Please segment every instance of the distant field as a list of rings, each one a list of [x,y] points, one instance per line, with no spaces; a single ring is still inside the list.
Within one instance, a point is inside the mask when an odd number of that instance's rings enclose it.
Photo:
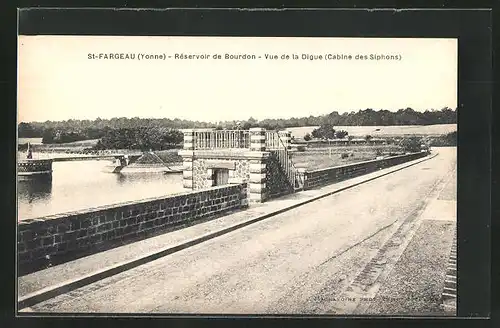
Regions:
[[[292,159],[294,163],[296,168],[304,168],[308,170],[314,170],[337,166],[345,165],[374,159],[378,156],[375,151],[365,151],[363,152],[357,151],[352,153],[353,155],[346,158],[341,158],[341,155],[338,153],[332,153],[331,157],[328,153],[316,153],[312,152],[296,153],[292,154]]]
[[[374,137],[392,137],[408,135],[417,135],[434,136],[446,134],[457,130],[457,124],[436,124],[438,125],[417,126],[411,125],[413,126],[335,126],[335,130],[345,130],[351,135],[357,137],[363,137],[367,135],[371,135]],[[305,134],[310,133],[317,127],[315,126],[311,126],[307,127],[302,127],[288,128],[294,137],[298,138],[302,138]]]
[[[36,144],[38,143],[42,143],[42,138],[19,138],[18,141],[19,144],[25,144],[29,142],[32,143]]]
[[[379,146],[355,146],[343,147],[317,148],[309,148],[303,152],[292,152],[292,159],[296,168],[304,168],[308,170],[313,170],[326,168],[336,166],[340,166],[363,161],[372,160],[380,156],[388,155],[391,153],[397,153],[401,152],[401,148],[391,145],[383,145]],[[342,158],[341,154],[349,154],[347,158]]]

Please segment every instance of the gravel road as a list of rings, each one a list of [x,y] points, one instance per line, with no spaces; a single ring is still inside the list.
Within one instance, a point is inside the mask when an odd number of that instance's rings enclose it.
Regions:
[[[395,228],[410,216],[419,214],[414,209],[425,208],[433,191],[448,182],[442,180],[453,170],[456,159],[455,148],[441,148],[439,156],[408,168],[313,202],[130,270],[33,306],[31,310],[45,312],[170,313],[278,314],[303,313],[320,314],[329,312],[329,301],[341,294],[393,233]],[[430,232],[434,228],[430,227],[423,234]],[[425,239],[416,242],[425,244]]]

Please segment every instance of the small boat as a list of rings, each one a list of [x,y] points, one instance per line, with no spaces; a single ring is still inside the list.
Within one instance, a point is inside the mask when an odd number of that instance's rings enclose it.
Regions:
[[[107,165],[101,169],[102,172],[107,173],[119,173],[123,168],[123,167],[119,165],[111,164],[112,165]]]

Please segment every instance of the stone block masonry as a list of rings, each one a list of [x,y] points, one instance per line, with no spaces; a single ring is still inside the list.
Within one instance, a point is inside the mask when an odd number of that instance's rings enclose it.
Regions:
[[[260,203],[272,198],[294,192],[293,183],[288,180],[287,172],[283,172],[280,162],[273,158],[273,153],[279,150],[286,152],[290,147],[291,132],[287,131],[267,131],[262,128],[252,128],[247,131],[241,130],[189,129],[184,130],[184,148],[177,153],[183,158],[183,186],[187,189],[196,190],[222,184],[248,183],[248,200],[253,203]]]
[[[88,255],[113,246],[145,238],[180,227],[213,218],[232,211],[248,207],[247,192],[247,183],[241,183],[188,192],[170,196],[107,206],[80,211],[21,221],[18,224],[18,260],[20,274],[40,269],[52,263],[62,262],[77,258],[83,255]]]
[[[310,189],[348,179],[373,172],[381,169],[400,164],[427,156],[429,154],[425,152],[421,152],[419,153],[415,153],[391,157],[382,159],[363,162],[347,165],[305,172],[304,177],[304,190]]]

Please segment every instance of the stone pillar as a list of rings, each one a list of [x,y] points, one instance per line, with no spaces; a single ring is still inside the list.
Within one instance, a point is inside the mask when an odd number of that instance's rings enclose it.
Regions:
[[[266,139],[265,141],[266,136],[265,131],[267,131],[263,128],[250,128],[249,132],[250,136],[250,150],[253,151],[265,151],[266,147]]]
[[[194,150],[194,129],[183,129],[182,131],[184,135],[184,145],[183,149],[186,150]]]
[[[186,189],[193,189],[193,157],[188,155],[184,155],[178,154],[183,157],[183,187]]]
[[[249,195],[249,201],[254,203],[257,202],[263,202],[267,199],[266,184],[266,170],[265,153],[262,152],[266,150],[266,130],[263,128],[252,128],[249,130],[250,134],[250,152],[257,152],[249,158],[249,169],[250,175],[248,183]]]
[[[284,130],[286,131],[280,131],[278,132],[279,136],[286,148],[287,149],[291,149],[291,133],[292,132]]]
[[[249,191],[249,201],[253,203],[259,203],[263,202],[267,199],[266,176],[266,161],[263,155],[261,158],[253,158],[249,160],[249,171],[250,173],[248,185]]]
[[[177,153],[183,158],[183,188],[193,190],[193,161],[194,153],[193,155],[194,147],[194,129],[183,129],[182,131],[184,135],[184,142],[183,149]]]

